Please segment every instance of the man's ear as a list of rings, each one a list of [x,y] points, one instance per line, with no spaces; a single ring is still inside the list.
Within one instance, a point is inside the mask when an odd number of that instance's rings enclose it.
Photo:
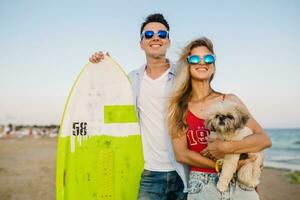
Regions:
[[[168,38],[168,48],[170,48],[171,42],[170,38],[169,40]]]
[[[142,39],[140,41],[140,47],[143,51],[144,49]]]

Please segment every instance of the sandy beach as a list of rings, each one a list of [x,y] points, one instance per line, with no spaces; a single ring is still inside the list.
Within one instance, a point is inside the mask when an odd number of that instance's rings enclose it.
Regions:
[[[24,137],[19,139],[15,138],[10,138],[0,139],[0,200],[55,200],[55,170],[56,150],[57,138],[40,138]],[[287,170],[269,168],[265,167],[259,187],[259,194],[262,200],[300,200],[300,184],[290,184],[286,176],[288,172]]]

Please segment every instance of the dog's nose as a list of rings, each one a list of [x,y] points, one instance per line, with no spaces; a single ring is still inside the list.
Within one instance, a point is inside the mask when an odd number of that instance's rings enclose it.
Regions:
[[[219,118],[220,121],[224,121],[225,118],[227,118],[223,115],[222,114]]]

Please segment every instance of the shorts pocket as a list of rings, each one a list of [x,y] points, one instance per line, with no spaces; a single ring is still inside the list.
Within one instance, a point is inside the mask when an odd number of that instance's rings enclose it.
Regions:
[[[188,193],[192,194],[194,193],[198,193],[202,191],[204,186],[204,182],[201,181],[201,180],[191,179],[193,180],[189,180],[188,189]]]

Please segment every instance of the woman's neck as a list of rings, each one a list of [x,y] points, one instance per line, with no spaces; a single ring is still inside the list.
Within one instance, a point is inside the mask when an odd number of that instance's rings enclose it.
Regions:
[[[192,80],[192,94],[191,101],[205,101],[206,98],[210,96],[213,92],[213,91],[210,85],[208,80],[198,81],[200,80],[194,81],[196,80]]]

